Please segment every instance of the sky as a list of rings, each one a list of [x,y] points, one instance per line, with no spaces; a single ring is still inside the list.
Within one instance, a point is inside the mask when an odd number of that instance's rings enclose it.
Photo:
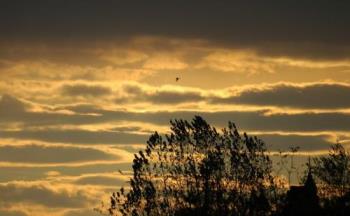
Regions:
[[[133,154],[143,148],[150,134],[156,131],[163,133],[169,132],[169,119],[181,118],[191,120],[194,115],[201,115],[211,124],[219,128],[227,126],[228,121],[234,121],[241,132],[257,136],[264,140],[271,152],[286,151],[292,146],[300,146],[298,157],[302,159],[327,153],[330,145],[338,141],[348,148],[350,141],[350,3],[346,1],[262,1],[258,0],[238,1],[179,1],[54,0],[1,0],[0,5],[0,208],[0,215],[9,216],[88,216],[99,215],[91,210],[128,180]],[[125,171],[122,176],[117,170]]]

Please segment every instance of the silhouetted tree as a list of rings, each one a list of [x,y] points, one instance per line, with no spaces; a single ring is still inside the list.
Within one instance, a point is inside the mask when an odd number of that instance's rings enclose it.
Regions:
[[[331,195],[335,195],[342,196],[349,191],[350,187],[350,156],[348,152],[344,148],[341,144],[337,143],[332,146],[330,151],[328,155],[319,157],[314,159],[314,167],[313,165],[314,172],[317,178],[323,186],[325,186],[327,190],[326,192]]]
[[[314,159],[314,164],[313,168],[321,189],[323,201],[322,201],[324,209],[325,215],[350,215],[350,157],[349,152],[347,152],[341,144],[337,143],[332,146],[330,151],[328,155],[319,157]]]
[[[251,137],[246,134],[240,135],[234,123],[229,122],[228,127],[220,133],[197,115],[191,122],[180,120],[171,121],[171,132],[164,137],[156,132],[150,136],[145,150],[136,154],[133,163],[133,175],[130,181],[130,190],[126,193],[123,188],[111,197],[111,206],[109,210],[111,215],[117,214],[137,216],[168,215],[269,215],[274,204],[275,190],[274,180],[271,174],[272,168],[271,160],[268,156],[264,142],[255,137]]]

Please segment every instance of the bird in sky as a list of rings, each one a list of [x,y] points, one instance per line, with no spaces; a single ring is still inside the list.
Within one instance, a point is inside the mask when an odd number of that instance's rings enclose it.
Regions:
[[[179,77],[176,77],[176,82],[177,82],[181,79]]]

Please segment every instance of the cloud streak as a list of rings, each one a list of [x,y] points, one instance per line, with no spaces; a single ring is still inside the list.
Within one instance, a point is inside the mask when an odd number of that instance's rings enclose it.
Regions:
[[[134,144],[143,143],[147,140],[147,136],[133,133],[116,132],[104,131],[96,131],[98,132],[83,130],[28,130],[24,130],[20,131],[0,131],[1,138],[9,138],[36,140],[51,142],[70,143],[90,145],[93,144]]]
[[[26,182],[11,182],[13,183],[0,184],[0,191],[2,195],[0,199],[3,203],[7,203],[11,202],[31,204],[39,203],[47,207],[54,208],[59,208],[66,207],[70,208],[85,207],[88,203],[92,201],[92,198],[88,192],[84,190],[80,189],[72,189],[71,191],[66,188],[53,185],[46,183],[34,182],[30,183]]]
[[[299,85],[284,83],[271,85],[248,89],[237,92],[238,93],[232,92],[237,95],[224,98],[213,98],[213,103],[240,104],[244,104],[262,106],[268,106],[287,107],[313,109],[335,109],[350,108],[350,102],[346,98],[350,98],[350,85],[337,83],[316,83],[303,85]]]
[[[111,94],[111,90],[108,88],[103,86],[93,85],[79,84],[75,84],[77,85],[64,85],[61,90],[63,95],[70,96],[84,96],[97,97],[106,95]]]
[[[7,145],[0,145],[0,162],[8,162],[31,163],[41,163],[45,164],[52,163],[63,163],[80,162],[98,160],[118,160],[117,156],[93,149],[83,148],[79,148],[60,146],[54,146],[52,147],[36,145],[15,146]]]
[[[218,111],[214,112],[198,111],[190,111],[186,110],[182,111],[158,111],[140,112],[120,110],[111,110],[95,107],[88,107],[88,111],[96,114],[92,115],[82,113],[68,114],[56,112],[35,112],[19,110],[13,113],[5,111],[1,115],[0,122],[15,123],[20,123],[26,125],[48,126],[51,125],[64,125],[68,124],[75,125],[93,124],[111,122],[117,123],[126,121],[148,123],[161,126],[168,125],[170,119],[178,118],[191,119],[195,115],[201,115],[206,118],[211,122],[220,126],[225,126],[230,119],[235,122],[242,128],[246,130],[254,130],[275,131],[276,129],[288,131],[345,131],[349,130],[350,115],[348,113],[331,111],[329,112],[311,112],[307,111],[299,113],[279,113],[271,114],[270,110],[266,109],[255,111]],[[38,130],[8,131],[1,130],[1,135],[5,137],[11,137],[15,136],[29,138],[39,138],[43,140],[50,141],[75,142],[97,143],[100,142],[109,143],[113,140],[129,143],[134,142],[127,138],[131,136],[138,142],[142,142],[145,137],[141,135],[130,134],[122,132],[116,132],[102,131],[94,132],[83,130],[48,130],[42,131]],[[66,107],[67,110],[78,111],[74,107]],[[18,105],[24,106],[20,104],[15,104],[15,110]]]

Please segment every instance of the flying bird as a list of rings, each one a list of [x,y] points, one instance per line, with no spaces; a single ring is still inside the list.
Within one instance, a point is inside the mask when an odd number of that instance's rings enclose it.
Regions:
[[[177,82],[181,79],[179,77],[176,77],[176,82]]]

